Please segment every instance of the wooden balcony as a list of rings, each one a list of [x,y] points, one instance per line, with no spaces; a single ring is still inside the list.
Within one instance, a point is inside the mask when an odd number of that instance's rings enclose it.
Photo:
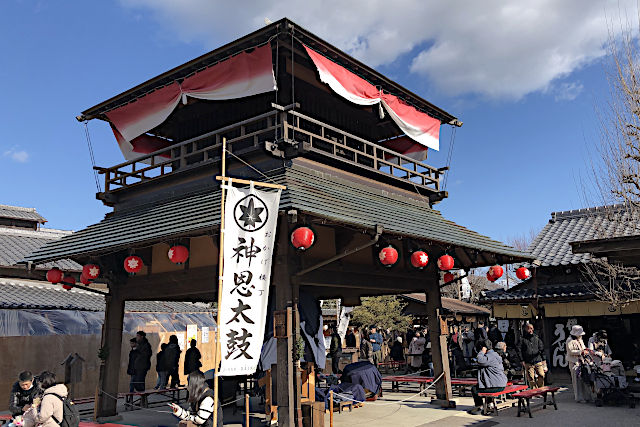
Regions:
[[[105,200],[105,195],[162,180],[169,176],[220,162],[223,137],[227,142],[227,150],[238,156],[260,150],[273,156],[286,157],[306,156],[342,169],[373,177],[378,180],[400,186],[426,190],[433,201],[439,201],[447,196],[440,188],[441,178],[446,168],[437,169],[312,118],[290,108],[275,105],[273,110],[257,116],[213,131],[109,168],[96,167],[97,171],[104,176],[104,192],[97,197]]]

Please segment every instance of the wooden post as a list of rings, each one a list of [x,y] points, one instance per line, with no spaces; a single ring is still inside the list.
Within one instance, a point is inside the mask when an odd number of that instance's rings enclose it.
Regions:
[[[218,416],[218,402],[219,398],[218,379],[218,374],[221,358],[221,350],[220,337],[222,297],[224,266],[224,238],[225,216],[225,187],[221,185],[221,218],[220,227],[219,254],[218,271],[219,269],[217,300],[217,323],[215,345],[214,384],[214,403],[213,422],[217,424]],[[222,138],[221,177],[226,177],[226,138]]]
[[[334,393],[332,389],[329,393],[330,400],[329,404],[330,420],[330,427],[333,427],[334,407],[334,402],[333,395]]]
[[[124,301],[119,294],[117,284],[109,286],[111,294],[105,297],[106,301],[105,315],[101,346],[108,351],[108,355],[100,371],[98,398],[96,402],[95,417],[104,417],[115,416],[117,413],[117,399],[112,398],[118,395],[118,382],[121,369],[121,351],[123,335]]]
[[[455,402],[451,400],[452,396],[451,376],[449,367],[449,363],[446,332],[442,331],[440,314],[442,310],[441,295],[439,285],[439,272],[436,272],[438,279],[425,291],[427,303],[428,327],[431,340],[431,346],[432,360],[434,368],[434,378],[438,378],[443,373],[443,377],[435,383],[436,399],[431,402],[442,407],[455,407]]]
[[[286,215],[281,215],[279,219],[278,232],[278,240],[275,257],[275,265],[273,279],[276,293],[275,298],[275,310],[280,311],[287,310],[287,331],[286,338],[277,338],[277,371],[274,376],[277,377],[277,385],[276,394],[278,409],[278,425],[293,427],[295,423],[294,414],[294,388],[292,327],[292,309],[293,301],[290,267],[288,260],[289,248],[289,229]]]
[[[249,394],[245,394],[245,413],[246,411],[245,427],[250,427],[250,405]]]

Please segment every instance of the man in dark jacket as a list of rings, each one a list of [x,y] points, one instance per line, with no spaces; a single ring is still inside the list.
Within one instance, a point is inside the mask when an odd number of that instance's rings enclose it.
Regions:
[[[184,374],[188,376],[191,372],[196,371],[202,366],[201,359],[201,354],[196,345],[197,343],[195,339],[190,340],[190,348],[186,351],[184,363]]]
[[[154,389],[164,389],[167,385],[169,368],[168,368],[164,358],[166,347],[169,345],[166,343],[161,343],[161,351],[158,352],[156,356],[156,369],[158,376],[157,384]]]
[[[33,403],[34,398],[41,394],[41,391],[31,372],[25,371],[19,374],[18,381],[13,384],[10,395],[9,409],[11,413],[12,417],[21,416]]]
[[[166,364],[169,369],[169,376],[170,378],[169,383],[171,388],[174,388],[180,385],[179,372],[179,364],[181,349],[180,350],[178,339],[176,335],[171,335],[169,339],[169,343],[165,351],[164,359]]]
[[[146,338],[146,333],[143,331],[138,331],[136,335],[137,347],[137,354],[134,363],[134,375],[133,384],[136,391],[145,391],[145,380],[147,372],[151,369],[151,360],[152,350],[149,342]]]
[[[356,337],[352,329],[350,328],[349,327],[346,333],[345,340],[346,347],[356,348]]]
[[[474,336],[476,344],[477,343],[486,341],[488,338],[488,333],[487,328],[484,323],[485,322],[479,322],[477,327],[474,332]]]
[[[504,390],[507,384],[507,378],[504,372],[502,359],[492,348],[491,341],[485,340],[476,343],[476,350],[478,350],[477,359],[479,369],[477,377],[478,381],[478,386],[473,386],[471,391],[474,399],[475,408],[468,411],[471,414],[478,414],[482,408],[483,404],[482,398],[479,397],[479,393],[483,392],[490,393],[498,392]]]
[[[339,374],[339,361],[342,354],[342,348],[341,339],[337,332],[335,328],[330,328],[331,333],[331,337],[329,353],[331,357],[332,361],[332,374]]]
[[[132,393],[136,390],[134,385],[136,380],[135,375],[135,363],[137,359],[138,355],[137,344],[137,338],[130,338],[130,344],[131,348],[129,354],[127,369],[127,373],[130,377],[130,392]]]
[[[523,335],[517,345],[516,350],[521,361],[530,388],[539,388],[543,386],[546,367],[544,348],[543,342],[534,331],[534,326],[528,322],[525,326]]]

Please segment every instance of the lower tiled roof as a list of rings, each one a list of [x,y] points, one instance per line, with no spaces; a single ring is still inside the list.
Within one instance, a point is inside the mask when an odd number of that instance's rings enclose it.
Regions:
[[[450,313],[471,314],[488,315],[492,312],[487,308],[452,298],[442,297],[441,300],[443,308]],[[412,293],[400,295],[401,298],[415,301],[426,304],[426,295],[423,293]]]
[[[0,266],[13,267],[24,257],[34,251],[49,243],[71,234],[71,232],[67,231],[48,229],[43,228],[35,230],[5,227],[0,227]],[[66,271],[79,271],[83,268],[79,264],[71,260],[65,258],[56,261],[37,265],[36,268],[44,269],[48,269],[55,266]]]
[[[64,290],[60,285],[53,285],[47,282],[27,280],[8,279],[0,278],[0,309],[55,309],[89,311],[104,311],[105,307],[104,296],[79,289]],[[186,302],[129,301],[125,305],[126,312],[182,313],[195,313],[212,311],[207,306]]]
[[[557,285],[545,285],[538,288],[537,297],[542,300],[559,299],[569,299],[573,298],[580,299],[588,299],[593,295],[584,284],[574,283],[575,284]],[[507,290],[501,289],[490,291],[481,291],[480,302],[505,302],[528,301],[536,298],[536,291],[532,288],[523,288],[521,289],[515,289]]]
[[[492,253],[505,257],[504,261],[518,262],[534,259],[527,254],[461,226],[442,217],[441,213],[430,208],[428,202],[390,193],[386,190],[365,184],[359,184],[294,161],[292,166],[280,169],[270,176],[273,181],[287,186],[281,197],[280,209],[294,209],[345,224],[368,227],[381,226],[389,233],[431,240],[452,246],[458,246]],[[220,189],[203,193],[187,195],[180,199],[137,208],[129,212],[117,213],[100,222],[41,248],[25,257],[24,261],[42,262],[80,255],[96,254],[161,240],[172,236],[194,234],[211,229],[219,224],[220,212]]]

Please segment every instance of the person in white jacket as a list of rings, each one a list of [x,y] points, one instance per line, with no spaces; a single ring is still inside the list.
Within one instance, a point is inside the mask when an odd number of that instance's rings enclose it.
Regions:
[[[583,328],[579,325],[574,325],[570,332],[571,338],[566,343],[566,349],[568,365],[570,371],[574,394],[575,401],[578,402],[591,401],[592,399],[590,386],[582,379],[578,377],[578,371],[581,367],[582,358],[588,351],[586,348],[582,337],[585,335]]]

